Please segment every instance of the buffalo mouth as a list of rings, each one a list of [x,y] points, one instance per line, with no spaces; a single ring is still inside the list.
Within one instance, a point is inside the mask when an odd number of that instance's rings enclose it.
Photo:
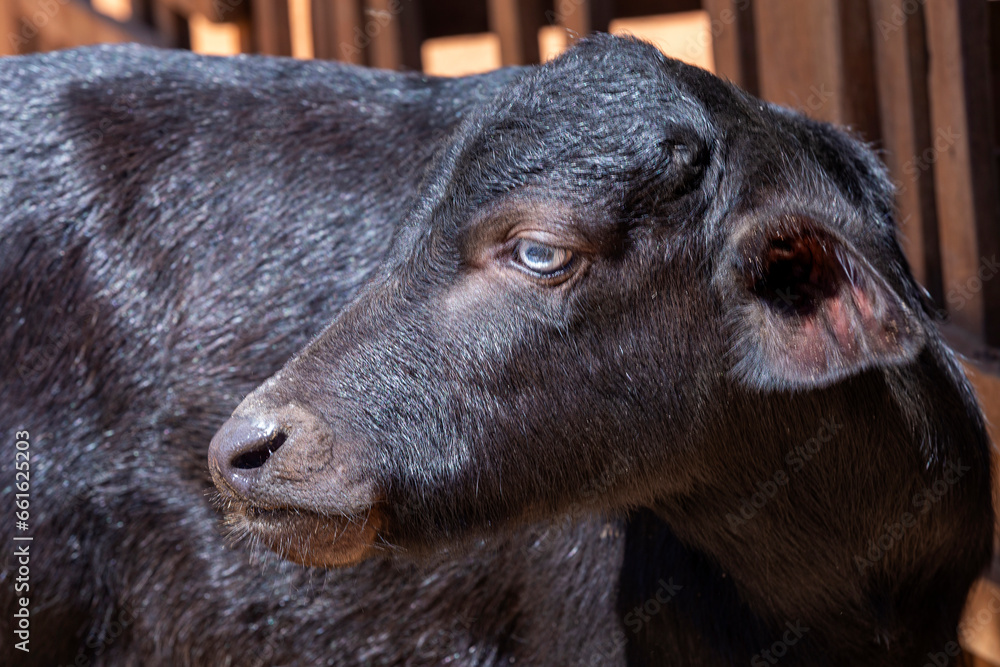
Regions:
[[[306,566],[339,567],[353,565],[381,551],[386,512],[372,484],[348,477],[349,466],[334,453],[338,439],[333,436],[324,422],[311,413],[296,406],[287,406],[261,417],[232,416],[216,433],[209,446],[207,460],[209,472],[217,490],[216,504],[223,512],[234,542],[247,541],[252,547],[263,546],[281,557]]]
[[[379,545],[379,531],[384,522],[383,513],[377,506],[358,516],[334,515],[322,515],[313,511],[296,508],[265,508],[223,495],[222,500],[231,534],[236,542],[246,539],[253,543],[260,544],[278,555],[301,565],[313,567],[345,567],[354,565],[382,551]]]

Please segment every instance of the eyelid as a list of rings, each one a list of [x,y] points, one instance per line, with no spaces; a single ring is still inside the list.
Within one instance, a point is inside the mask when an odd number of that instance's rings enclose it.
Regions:
[[[515,242],[519,240],[527,240],[546,245],[573,251],[573,248],[568,246],[565,239],[549,231],[541,229],[520,227],[512,229],[508,237],[508,242]]]
[[[462,249],[463,264],[471,268],[483,268],[490,264],[497,265],[503,264],[510,268],[520,268],[520,263],[512,261],[518,242],[522,239],[560,248],[573,254],[569,266],[571,271],[589,264],[591,258],[601,253],[601,245],[597,239],[589,237],[587,226],[576,219],[572,213],[554,210],[559,207],[524,206],[520,205],[490,206],[464,225],[459,244]]]
[[[504,247],[518,239],[522,238],[567,250],[576,255],[592,255],[601,253],[601,245],[593,239],[581,234],[578,226],[568,221],[548,220],[543,224],[533,220],[524,220],[512,226],[508,231]]]

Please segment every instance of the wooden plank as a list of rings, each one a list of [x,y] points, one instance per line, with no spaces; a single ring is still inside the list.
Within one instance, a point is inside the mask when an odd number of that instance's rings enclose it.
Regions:
[[[315,57],[314,34],[312,19],[312,0],[286,0],[289,8],[290,38],[293,57],[300,59],[311,59]]]
[[[254,51],[269,55],[290,56],[292,53],[289,9],[287,0],[255,0],[252,4],[252,21],[254,41]]]
[[[245,21],[249,21],[251,16],[251,11],[250,7],[252,3],[247,0],[198,0],[199,4],[198,6],[201,13],[214,22],[232,22],[241,23]]]
[[[939,308],[944,306],[933,173],[922,157],[926,151],[932,150],[927,83],[927,64],[924,20],[922,9],[900,25],[896,25],[899,9],[898,0],[871,0],[872,22],[876,29],[874,42],[884,159],[896,184],[900,239],[916,279],[927,288]]]
[[[806,3],[795,0],[770,0],[753,4],[758,61],[758,70],[761,95],[768,100],[805,111],[814,118],[835,122],[844,122],[842,109],[837,96],[843,92],[839,66],[839,13],[835,0],[816,0]]]
[[[249,5],[256,4],[261,0],[254,0],[253,4],[246,0],[150,0],[153,2],[167,5],[175,12],[180,15],[186,17],[196,13],[201,15],[213,22],[234,22],[250,15]]]
[[[466,0],[432,0],[434,1],[421,3],[420,13],[424,40],[433,38],[490,32],[490,22],[488,0],[473,2]],[[552,0],[547,0],[550,6]]]
[[[568,45],[593,32],[606,32],[614,15],[614,0],[554,0],[554,8],[551,17],[557,23],[566,29]]]
[[[927,157],[932,162],[937,192],[938,218],[941,222],[940,235],[942,267],[946,304],[951,319],[991,345],[1000,345],[1000,276],[994,263],[1000,256],[1000,223],[997,205],[997,171],[993,153],[992,100],[986,82],[989,78],[986,3],[961,0],[940,0],[925,4],[930,71],[931,120],[934,131],[934,152]]]
[[[130,0],[132,20],[144,25],[152,26],[153,22],[152,7],[152,3],[156,0]]]
[[[363,5],[361,0],[313,0],[312,5],[315,58],[334,59],[357,64],[366,64],[366,48],[369,38],[364,32],[363,15]]]
[[[121,24],[94,11],[88,3],[72,0],[64,4],[54,3],[44,0],[14,0],[15,12],[22,18],[15,38],[22,52],[46,51],[100,43],[136,42],[162,46],[164,40],[150,30],[133,23]]]
[[[242,19],[237,22],[213,22],[202,15],[196,13],[187,18],[186,22],[190,41],[190,49],[198,53],[214,55],[231,55],[252,52],[252,32],[248,20]]]
[[[1000,622],[995,611],[996,600],[1000,597],[1000,587],[988,579],[981,579],[975,583],[970,593],[960,626],[964,631],[960,635],[963,646],[976,659],[971,664],[975,667],[997,665],[1000,661]]]
[[[544,14],[542,0],[489,0],[488,5],[490,29],[500,37],[500,43],[502,64],[506,66],[513,65],[533,64],[539,62],[539,48],[538,33],[543,24]]]
[[[375,67],[390,69],[406,69],[421,70],[420,50],[423,34],[420,17],[420,3],[415,0],[404,2],[400,0],[365,0],[365,34],[371,37],[368,56],[369,64]]]
[[[701,0],[616,0],[614,4],[614,18],[641,17],[683,12],[695,11],[705,9],[704,4]]]
[[[19,46],[21,42],[19,33],[22,28],[17,3],[12,3],[0,2],[0,56],[15,55],[21,53]]]
[[[712,39],[712,44],[716,73],[720,76],[729,80],[753,94],[758,94],[757,59],[754,33],[752,0],[703,0],[704,9],[709,13]]]
[[[1000,351],[984,346],[980,339],[955,324],[945,324],[940,327],[947,343],[961,355],[963,368],[972,384],[985,416],[993,446],[991,461],[994,472],[994,484],[996,492],[1000,493],[1000,403]],[[960,625],[965,629],[960,638],[963,648],[981,660],[976,665],[991,665],[1000,664],[1000,618],[995,613],[981,614],[984,608],[1000,591],[1000,554],[994,553],[992,565],[986,576],[976,583],[971,593]]]
[[[816,118],[852,127],[870,141],[878,140],[880,133],[875,78],[871,52],[871,32],[868,20],[867,0],[814,0],[808,3],[797,0],[767,0],[753,3],[761,95],[769,100],[799,109]]]
[[[187,49],[191,47],[189,27],[186,18],[179,14],[169,5],[159,2],[154,2],[152,9],[152,18],[154,27],[164,38],[168,46],[175,48],[183,48]]]
[[[838,0],[839,20],[839,71],[841,91],[842,122],[861,134],[864,139],[871,142],[879,142],[881,135],[880,118],[874,60],[872,25],[870,21],[869,0]]]
[[[989,67],[991,76],[989,83],[992,94],[993,129],[994,153],[996,160],[1000,160],[1000,1],[994,0],[987,4],[987,12],[989,16],[989,26],[988,30],[990,42],[988,46],[990,56]]]

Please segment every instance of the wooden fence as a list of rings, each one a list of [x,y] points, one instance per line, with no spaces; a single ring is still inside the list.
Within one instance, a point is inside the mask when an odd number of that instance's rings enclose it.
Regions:
[[[294,51],[292,9],[298,5],[308,12],[310,51],[316,56],[381,67],[421,69],[420,46],[426,39],[445,35],[491,32],[498,35],[502,64],[534,63],[540,59],[538,32],[545,25],[563,26],[571,40],[593,30],[606,30],[615,17],[699,10],[707,11],[716,71],[766,99],[802,109],[814,117],[850,126],[881,149],[898,186],[902,240],[914,272],[952,322],[975,344],[1000,347],[1000,283],[993,257],[1000,255],[998,154],[1000,75],[1000,2],[981,0],[665,0],[488,0],[484,2],[395,0],[124,0],[129,20],[113,21],[81,0],[0,0],[0,53],[19,53],[107,41],[133,41],[184,48],[191,47],[191,22],[195,18],[234,26],[240,51],[292,56]]]

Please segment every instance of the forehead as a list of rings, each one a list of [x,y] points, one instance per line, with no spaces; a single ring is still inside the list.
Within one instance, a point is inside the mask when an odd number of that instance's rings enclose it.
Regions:
[[[476,109],[459,129],[438,171],[436,192],[449,210],[448,220],[467,219],[496,201],[517,192],[519,200],[537,195],[581,208],[619,208],[637,200],[635,192],[654,200],[666,177],[695,153],[709,155],[716,163],[719,178],[729,180],[735,201],[746,207],[758,207],[781,198],[802,200],[823,199],[852,209],[865,206],[880,178],[880,166],[859,143],[829,126],[809,120],[799,114],[768,105],[704,71],[666,58],[650,44],[604,36],[584,42],[556,60],[530,70],[494,99]]]
[[[670,70],[685,67],[665,58],[651,45],[618,38],[605,37],[583,43],[560,58],[528,71],[492,101],[478,108],[464,124],[456,137],[451,175],[461,175],[484,196],[491,196],[519,186],[545,181],[549,187],[632,183],[665,167],[675,145],[707,136],[711,127],[699,101]]]

